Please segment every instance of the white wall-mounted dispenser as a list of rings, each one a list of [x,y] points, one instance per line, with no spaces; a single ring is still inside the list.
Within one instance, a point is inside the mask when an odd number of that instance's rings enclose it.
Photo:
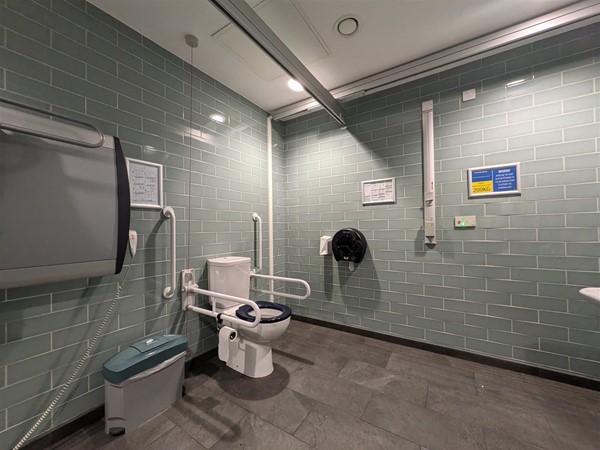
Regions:
[[[332,237],[332,236],[325,235],[320,237],[320,246],[319,255],[322,256],[330,255],[332,251],[331,247]]]
[[[130,215],[130,194],[125,160],[118,138],[104,135],[90,125],[89,130],[80,126],[81,122],[72,120],[75,125],[0,106],[0,208],[2,215],[0,222],[0,289],[78,278],[120,273],[127,250]],[[37,111],[36,109],[3,100],[4,103]]]

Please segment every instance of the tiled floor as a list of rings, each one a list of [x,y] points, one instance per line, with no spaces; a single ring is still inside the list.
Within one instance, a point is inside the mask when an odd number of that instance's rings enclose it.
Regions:
[[[186,380],[187,395],[171,408],[136,430],[116,438],[104,435],[102,422],[81,431],[52,447],[62,449],[203,449],[220,450],[240,448],[251,450],[324,449],[464,450],[473,449],[517,449],[600,450],[600,393],[525,375],[296,321],[292,322],[286,334],[276,345],[274,352],[275,371],[270,376],[260,379],[247,378],[228,368],[216,358],[192,369],[191,377]]]

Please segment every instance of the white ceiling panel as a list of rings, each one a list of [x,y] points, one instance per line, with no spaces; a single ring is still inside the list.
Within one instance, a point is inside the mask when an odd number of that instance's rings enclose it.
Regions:
[[[481,36],[537,17],[576,2],[569,0],[272,0],[266,1],[254,0],[248,2],[325,87],[331,89]],[[188,62],[191,53],[184,41],[184,34],[191,33],[199,38],[199,46],[194,51],[194,63],[201,70],[268,111],[296,102],[306,97],[306,93],[296,93],[287,88],[288,77],[274,64],[259,56],[249,41],[242,43],[242,36],[223,38],[223,34],[228,34],[228,20],[206,0],[89,0],[95,5]],[[350,15],[356,17],[360,24],[358,32],[348,38],[339,35],[334,28],[338,18]]]
[[[319,37],[298,5],[289,0],[266,0],[255,7],[257,14],[266,22],[279,38],[288,43],[291,51],[306,65],[314,62],[328,55],[328,51]],[[283,70],[275,63],[259,48],[252,42],[234,25],[230,24],[211,36],[216,39],[228,50],[234,53],[237,57],[266,81],[271,81],[284,74]]]

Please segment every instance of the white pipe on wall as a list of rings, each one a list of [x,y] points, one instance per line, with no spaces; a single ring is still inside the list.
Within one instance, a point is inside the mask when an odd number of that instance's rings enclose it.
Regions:
[[[272,142],[272,118],[270,115],[267,119],[267,132],[268,172],[268,228],[269,250],[269,275],[274,276],[274,232],[273,195],[273,185]],[[274,292],[274,283],[273,279],[269,279],[269,290]],[[269,301],[274,302],[274,296],[270,294]]]

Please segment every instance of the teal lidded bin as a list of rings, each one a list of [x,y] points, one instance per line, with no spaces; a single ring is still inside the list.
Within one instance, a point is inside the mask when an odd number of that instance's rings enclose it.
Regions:
[[[113,435],[123,434],[126,430],[135,428],[172,405],[182,394],[185,355],[188,343],[186,336],[173,334],[152,337],[138,341],[112,357],[103,365],[103,375],[105,382],[105,433]]]

